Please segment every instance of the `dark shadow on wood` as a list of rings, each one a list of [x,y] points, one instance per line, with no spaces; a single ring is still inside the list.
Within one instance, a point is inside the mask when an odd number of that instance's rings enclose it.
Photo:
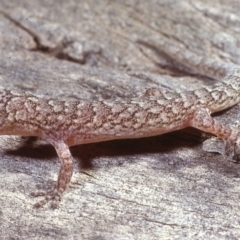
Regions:
[[[109,161],[105,160],[99,164],[104,166],[121,165],[127,161],[133,161],[131,157],[135,155],[169,153],[181,147],[193,147],[200,144],[202,141],[200,132],[191,128],[188,129],[179,131],[159,136],[139,139],[131,139],[117,140],[88,144],[77,145],[70,148],[73,156],[79,160],[80,169],[92,169],[94,164],[93,165],[94,159],[104,157],[109,158]],[[23,142],[20,148],[13,150],[8,150],[4,153],[14,156],[21,156],[26,158],[47,160],[57,157],[54,147],[49,144],[37,144],[38,138],[34,137],[23,137]],[[111,160],[116,157],[122,157],[115,160]]]

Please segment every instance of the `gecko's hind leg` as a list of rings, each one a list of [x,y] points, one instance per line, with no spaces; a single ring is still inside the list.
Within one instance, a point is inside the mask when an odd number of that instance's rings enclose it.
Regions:
[[[227,159],[231,161],[236,162],[240,160],[240,135],[237,130],[233,129],[228,126],[221,123],[210,116],[210,112],[208,109],[204,108],[199,108],[195,113],[190,123],[190,126],[194,127],[203,131],[211,133],[215,135],[223,140],[225,145],[225,152],[224,154]]]
[[[60,201],[63,193],[66,189],[71,179],[71,178],[73,171],[73,158],[70,151],[68,146],[63,142],[59,142],[55,144],[54,145],[54,146],[61,162],[61,165],[58,177],[58,179],[55,185],[49,190],[32,193],[32,196],[36,197],[41,196],[45,196],[45,199],[42,200],[35,204],[35,207],[39,208],[46,204],[47,202],[51,201],[51,207],[53,208],[57,208]]]

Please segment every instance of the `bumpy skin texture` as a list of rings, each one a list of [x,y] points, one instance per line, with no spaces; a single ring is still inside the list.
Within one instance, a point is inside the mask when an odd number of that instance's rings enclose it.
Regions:
[[[45,195],[45,199],[36,204],[37,207],[42,207],[48,201],[52,200],[52,207],[56,208],[63,192],[64,192],[70,182],[73,170],[73,159],[68,146],[123,138],[137,138],[158,135],[191,126],[206,132],[212,133],[225,141],[225,155],[229,160],[237,161],[240,157],[239,135],[237,131],[213,119],[209,114],[231,107],[240,101],[240,69],[233,67],[226,70],[226,77],[220,82],[209,87],[203,87],[197,90],[178,93],[162,88],[155,88],[147,90],[144,96],[140,98],[120,101],[88,101],[84,100],[76,101],[64,101],[46,100],[30,95],[13,91],[5,90],[0,91],[0,134],[8,135],[36,136],[45,140],[54,146],[61,162],[61,166],[57,182],[52,190],[45,192],[40,192],[33,194],[34,196]]]

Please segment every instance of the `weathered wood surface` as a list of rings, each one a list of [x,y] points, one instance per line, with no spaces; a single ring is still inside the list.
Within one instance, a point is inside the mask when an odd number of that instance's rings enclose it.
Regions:
[[[37,200],[31,197],[30,193],[35,190],[37,184],[44,184],[56,178],[59,166],[58,160],[53,148],[42,141],[33,142],[20,137],[4,136],[0,137],[0,166],[1,186],[0,203],[1,207],[0,228],[1,239],[240,239],[240,233],[240,165],[228,162],[220,155],[215,153],[207,153],[202,150],[203,135],[198,131],[180,131],[180,132],[147,139],[115,141],[71,147],[76,162],[74,174],[70,187],[64,196],[59,209],[53,210],[47,206],[43,209],[37,210],[32,207]],[[75,1],[18,1],[0,0],[0,85],[5,88],[24,90],[46,98],[67,99],[114,99],[131,97],[142,94],[146,88],[161,85],[180,91],[187,89],[194,89],[203,85],[213,83],[210,69],[201,69],[201,64],[196,67],[196,62],[200,60],[240,63],[240,4],[238,0],[190,1],[153,0],[149,1]],[[239,105],[216,116],[223,122],[233,124],[240,118]]]

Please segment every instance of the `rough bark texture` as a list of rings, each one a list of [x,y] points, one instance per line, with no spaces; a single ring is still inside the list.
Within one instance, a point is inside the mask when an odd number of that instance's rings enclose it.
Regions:
[[[40,139],[36,142],[19,137],[5,136],[0,137],[0,166],[1,186],[0,203],[1,207],[0,230],[1,239],[240,239],[240,165],[228,162],[219,154],[203,152],[202,143],[207,136],[199,132],[190,130],[146,139],[115,141],[77,146],[71,149],[77,164],[70,187],[64,196],[59,209],[53,210],[48,207],[38,210],[32,208],[37,199],[31,198],[30,193],[35,190],[37,184],[45,184],[49,181],[56,180],[59,165],[55,150]],[[23,90],[46,98],[65,99],[115,99],[132,97],[142,94],[147,88],[162,85],[180,91],[187,89],[194,89],[205,84],[212,84],[215,80],[210,79],[211,71],[195,65],[198,60],[230,62],[240,65],[240,4],[238,0],[190,1],[155,0],[147,1],[130,0],[122,1],[79,1],[75,0],[65,1],[47,0],[19,1],[0,0],[0,83],[3,88]],[[217,116],[223,122],[233,124],[240,118],[239,105]]]

